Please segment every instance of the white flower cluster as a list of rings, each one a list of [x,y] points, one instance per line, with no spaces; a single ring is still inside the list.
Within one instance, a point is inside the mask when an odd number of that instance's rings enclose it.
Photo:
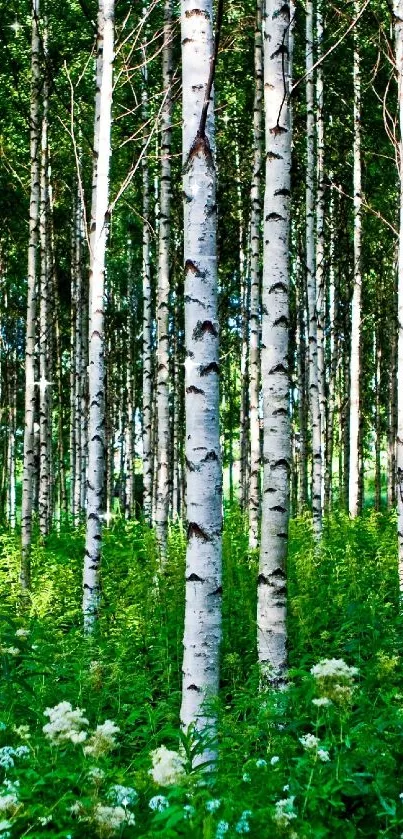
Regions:
[[[99,832],[100,836],[105,837],[109,836],[119,831],[126,825],[135,825],[135,819],[134,815],[121,806],[107,806],[99,804],[95,807],[93,818]]]
[[[30,751],[27,746],[22,745],[15,748],[9,746],[5,746],[0,749],[0,766],[6,770],[13,767],[15,764],[14,758],[25,758],[29,756]]]
[[[15,634],[17,638],[26,639],[27,639],[30,634],[30,632],[28,629],[22,628],[18,628]]]
[[[303,746],[307,750],[316,750],[316,756],[323,762],[328,762],[330,759],[330,755],[328,750],[319,747],[320,741],[315,735],[309,733],[299,738],[299,740]]]
[[[87,745],[83,748],[86,755],[90,755],[96,758],[111,751],[116,745],[116,740],[115,736],[120,730],[112,720],[106,720],[103,724],[99,724],[90,738]]]
[[[0,790],[0,815],[9,815],[14,814],[18,807],[18,801],[19,781],[13,782],[6,779],[3,784]]]
[[[165,796],[161,795],[156,795],[150,799],[149,804],[149,808],[153,811],[162,812],[169,807],[169,801]]]
[[[312,704],[313,704],[317,707],[325,707],[329,706],[333,704],[331,699],[327,697],[318,697],[320,698],[316,698],[312,699]]]
[[[275,803],[275,810],[274,819],[278,826],[282,827],[286,827],[291,821],[297,817],[294,806],[295,796],[291,796],[286,799],[282,799]]]
[[[221,805],[221,800],[219,799],[211,799],[207,801],[205,805],[207,812],[212,813],[216,812],[220,807]]]
[[[149,773],[156,784],[162,786],[167,786],[179,783],[185,774],[184,761],[183,757],[176,751],[167,749],[164,745],[151,752],[152,763],[152,767],[149,771]]]
[[[235,827],[235,832],[239,834],[245,834],[250,832],[250,827],[249,820],[252,815],[252,811],[246,810],[242,812],[242,813],[240,818]]]
[[[314,735],[309,733],[299,738],[299,740],[303,746],[305,750],[315,749],[318,747],[320,740]]]
[[[110,789],[108,793],[108,797],[115,805],[119,805],[125,807],[131,806],[137,802],[138,798],[138,794],[135,789],[131,787],[127,787],[120,785],[113,785]]]
[[[217,825],[216,832],[216,839],[222,839],[223,836],[228,832],[229,828],[230,827],[228,822],[224,820],[220,820]]]
[[[12,827],[12,823],[10,821],[6,820],[1,820],[0,823],[0,835],[1,839],[10,839],[11,837],[11,833],[9,829]]]
[[[64,701],[52,708],[48,708],[44,711],[44,715],[48,717],[50,721],[43,728],[43,732],[48,739],[57,744],[69,741],[75,744],[82,743],[87,737],[87,733],[84,729],[89,723],[88,719],[83,716],[84,712],[83,709],[77,708],[73,710],[71,703]]]
[[[256,760],[256,767],[259,768],[263,768],[267,767],[267,762],[265,759],[261,758],[260,758]]]
[[[16,657],[20,654],[20,649],[16,647],[11,646],[9,647],[1,649],[3,653]]]
[[[270,763],[273,767],[275,765],[280,761],[280,757],[276,755],[275,755],[271,758]]]
[[[103,770],[95,766],[96,767],[91,767],[88,771],[87,775],[90,781],[96,784],[101,784],[105,777],[105,774]]]
[[[350,681],[359,673],[358,668],[347,665],[343,659],[324,659],[311,668],[311,673],[315,679],[325,679],[329,678],[337,680]]]

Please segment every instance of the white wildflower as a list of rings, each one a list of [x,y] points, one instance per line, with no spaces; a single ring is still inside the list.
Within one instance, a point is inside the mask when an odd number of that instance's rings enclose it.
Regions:
[[[12,826],[11,822],[7,820],[1,820],[0,823],[0,829],[1,839],[9,839],[10,836],[11,838],[11,834],[9,830]]]
[[[287,784],[283,786],[283,790],[284,792],[288,792],[290,787],[289,788],[289,784]]]
[[[276,802],[275,809],[274,819],[279,826],[284,827],[288,825],[291,821],[297,817],[294,807],[295,796],[291,796],[286,799],[283,799]]]
[[[48,708],[44,711],[44,715],[48,717],[50,721],[42,729],[46,737],[53,742],[57,744],[69,741],[75,744],[82,742],[86,739],[87,734],[83,729],[89,724],[88,719],[83,716],[84,712],[83,709],[77,708],[73,710],[72,705],[65,701],[60,703],[52,708]]]
[[[271,758],[270,763],[273,767],[275,765],[280,761],[280,757],[276,755],[275,755]]]
[[[11,646],[11,647],[6,648],[5,647],[4,652],[10,655],[15,657],[19,655],[21,653],[20,652],[19,648]]]
[[[45,826],[52,821],[52,816],[50,815],[45,815],[47,816],[42,816],[38,818],[39,823],[41,826]]]
[[[151,756],[153,765],[149,772],[155,783],[162,786],[167,786],[179,783],[185,772],[184,767],[184,760],[180,754],[176,751],[167,749],[164,745],[151,752]]]
[[[130,787],[126,787],[118,784],[111,787],[108,793],[108,798],[113,801],[116,805],[120,805],[124,807],[130,806],[136,803],[138,799],[138,794],[134,788]]]
[[[135,825],[135,816],[120,806],[112,807],[99,804],[95,807],[94,814],[94,820],[99,829],[102,836],[108,836],[115,832],[119,831],[125,825]]]
[[[20,638],[25,639],[30,635],[30,631],[28,629],[22,628],[18,628],[15,634],[17,638]]]
[[[330,761],[330,755],[328,750],[322,749],[318,749],[317,755],[319,759],[323,762],[326,762]]]
[[[184,805],[183,809],[184,813],[184,817],[187,821],[187,819],[191,819],[193,817],[195,813],[195,809],[192,805],[188,804]]]
[[[317,707],[324,707],[329,706],[333,704],[331,699],[327,697],[323,696],[325,697],[321,697],[312,699],[312,704],[313,704]]]
[[[150,799],[149,804],[150,809],[154,811],[161,812],[169,807],[169,801],[165,796],[161,795],[156,795]]]
[[[311,734],[306,734],[299,738],[300,743],[302,744],[304,748],[308,750],[317,748],[319,744],[319,739],[315,735]]]
[[[0,721],[0,731],[5,731],[7,727],[7,725],[2,721]]]
[[[251,781],[251,777],[249,773],[245,772],[242,777],[243,782],[246,783],[250,783]]]
[[[25,758],[29,756],[30,752],[30,751],[29,747],[25,745],[22,745],[17,747],[14,751],[15,756],[19,758]]]
[[[345,679],[343,680],[351,681],[359,672],[357,668],[347,665],[343,659],[324,659],[311,668],[311,673],[315,679]]]
[[[206,802],[205,807],[207,811],[207,812],[212,813],[216,812],[220,807],[221,805],[221,800],[219,799],[211,799]]]
[[[13,812],[17,809],[18,803],[18,798],[15,792],[9,792],[4,795],[0,795],[0,813],[8,813]]]
[[[77,800],[71,805],[70,809],[70,813],[74,816],[79,816],[81,815],[83,811],[83,807],[80,801],[78,800]]]
[[[267,762],[265,759],[261,758],[256,760],[256,767],[258,768],[262,768],[267,767]]]
[[[223,836],[228,832],[229,828],[229,824],[227,821],[221,820],[220,820],[217,825],[216,832],[215,837],[216,835],[216,839],[222,839]]]
[[[240,818],[235,827],[235,832],[239,834],[244,834],[250,832],[250,828],[249,819],[252,815],[252,811],[248,810],[242,811],[242,813]]]
[[[13,731],[22,739],[30,739],[31,737],[30,731],[28,725],[20,725],[22,726],[14,727]]]
[[[120,730],[112,720],[107,720],[102,724],[98,725],[84,749],[85,754],[94,756],[96,758],[111,751],[116,745],[116,740],[115,736]]]
[[[87,776],[89,780],[95,783],[100,783],[104,780],[105,774],[103,770],[98,767],[94,766],[96,767],[91,767],[88,771]]]
[[[7,746],[3,746],[5,747],[0,748],[0,766],[5,769],[12,768],[14,765],[14,748]]]

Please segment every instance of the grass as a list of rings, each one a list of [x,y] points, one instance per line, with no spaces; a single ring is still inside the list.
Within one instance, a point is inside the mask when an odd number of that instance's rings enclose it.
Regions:
[[[178,750],[184,601],[185,536],[180,525],[171,528],[167,572],[156,587],[157,562],[154,535],[140,524],[117,521],[105,534],[103,565],[103,607],[97,636],[91,642],[82,638],[80,609],[83,533],[66,529],[49,537],[46,546],[34,544],[32,602],[29,614],[21,609],[18,587],[19,541],[7,531],[0,533],[1,690],[0,695],[0,839],[59,837],[78,839],[93,837],[200,837],[204,839],[239,836],[304,838],[317,837],[399,837],[403,832],[403,676],[401,654],[403,627],[399,606],[395,516],[370,512],[353,522],[340,512],[325,523],[322,546],[315,550],[308,516],[291,521],[288,565],[290,686],[285,693],[259,693],[255,645],[257,554],[248,552],[243,516],[236,508],[227,510],[223,546],[223,628],[221,693],[218,707],[220,746],[218,769],[205,781],[198,772],[189,773],[176,785],[158,788],[150,775],[150,752],[162,745]],[[49,740],[41,729],[49,721],[43,712],[63,701],[85,710],[88,734],[84,744]],[[83,752],[97,726],[110,719],[121,729],[115,741],[98,754]],[[319,680],[309,671],[322,659],[343,659],[356,674]],[[116,797],[116,786],[135,791],[122,808]],[[158,794],[163,796],[156,811],[148,806]],[[198,747],[190,736],[185,744],[188,751]],[[27,746],[28,755],[17,756],[20,745]]]

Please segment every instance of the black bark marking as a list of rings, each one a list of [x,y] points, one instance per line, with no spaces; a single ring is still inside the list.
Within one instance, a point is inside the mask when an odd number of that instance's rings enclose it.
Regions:
[[[285,513],[287,512],[286,508],[280,505],[276,505],[270,508],[270,510],[274,512]]]
[[[198,340],[202,339],[204,335],[208,333],[216,337],[218,336],[218,332],[216,327],[211,320],[205,320],[204,322],[200,321],[197,323],[193,332],[193,339]]]
[[[281,317],[276,320],[275,320],[273,325],[274,327],[279,326],[283,326],[287,328],[288,328],[289,324],[289,319],[285,316],[281,316]]]
[[[222,586],[219,586],[217,589],[212,592],[210,592],[208,596],[217,596],[222,595]]]
[[[288,374],[288,371],[284,364],[279,363],[269,370],[269,374],[280,373]]]
[[[187,535],[189,541],[193,537],[197,538],[204,542],[208,542],[211,541],[208,535],[197,523],[193,522],[189,522],[188,526]]]
[[[203,279],[205,277],[205,273],[199,270],[197,266],[194,261],[187,259],[185,265],[185,272],[189,272],[194,274],[196,276]]]
[[[199,687],[194,684],[188,685],[187,690],[197,691],[196,692],[200,693],[201,691],[200,687]]]
[[[218,461],[218,457],[217,453],[213,450],[211,450],[204,457],[202,462],[209,462]]]
[[[199,372],[200,376],[205,376],[213,372],[219,374],[219,366],[216,362],[212,362],[207,365],[204,365],[200,366]]]
[[[288,289],[287,285],[283,282],[282,281],[278,281],[271,286],[269,290],[269,293],[271,293],[278,290],[288,294]]]
[[[194,394],[204,394],[204,391],[201,389],[193,385],[186,388],[186,393],[189,394],[193,393]]]
[[[203,583],[204,581],[205,580],[193,572],[189,577],[186,578],[186,582],[199,582]]]
[[[285,220],[284,217],[274,211],[266,216],[266,221],[283,221]]]

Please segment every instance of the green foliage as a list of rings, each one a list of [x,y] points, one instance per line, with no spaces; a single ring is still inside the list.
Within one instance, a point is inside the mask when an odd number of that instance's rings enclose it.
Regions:
[[[247,834],[253,837],[399,837],[403,831],[403,789],[399,777],[403,760],[403,670],[401,661],[402,619],[399,613],[395,517],[371,513],[353,522],[339,513],[325,523],[323,544],[315,549],[308,517],[292,521],[288,569],[289,589],[290,682],[285,693],[260,692],[255,653],[255,625],[257,557],[248,553],[244,519],[238,509],[227,509],[224,539],[222,685],[219,713],[219,760],[216,773],[189,768],[202,747],[194,736],[179,737],[185,538],[181,525],[171,527],[167,571],[159,573],[154,535],[140,523],[119,521],[105,532],[103,571],[103,606],[97,638],[85,640],[81,631],[79,578],[83,546],[82,534],[65,530],[50,537],[45,548],[36,543],[33,553],[33,592],[29,614],[18,599],[18,543],[5,531],[0,536],[1,685],[0,706],[0,837],[127,837],[199,837],[217,839]],[[163,745],[180,753],[187,772],[172,786],[160,788],[150,774],[152,751]],[[83,710],[72,739],[42,731],[53,720],[43,713],[63,702]],[[121,730],[111,737],[93,733],[109,719]],[[310,670],[325,658],[321,671]]]

